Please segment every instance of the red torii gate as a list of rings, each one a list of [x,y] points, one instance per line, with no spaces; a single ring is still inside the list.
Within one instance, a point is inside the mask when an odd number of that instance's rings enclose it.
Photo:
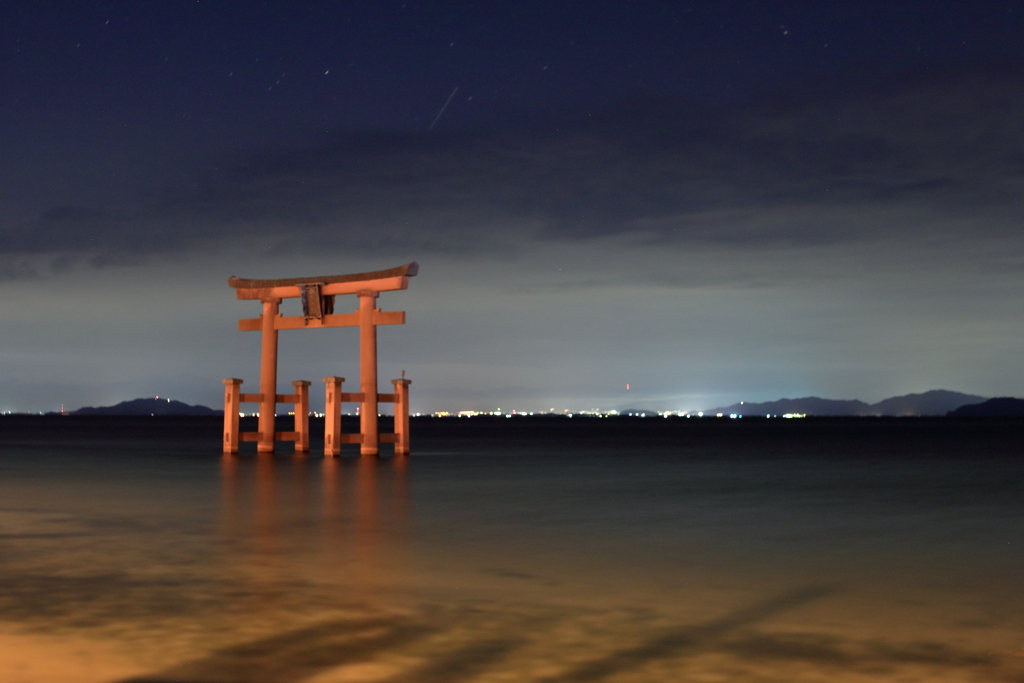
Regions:
[[[326,376],[325,437],[324,455],[339,455],[341,443],[359,443],[362,455],[377,455],[380,442],[394,442],[396,454],[409,454],[408,388],[411,382],[403,378],[393,381],[394,394],[377,393],[377,362],[376,325],[405,324],[405,311],[384,312],[375,307],[379,292],[407,289],[409,279],[418,273],[418,264],[414,262],[399,267],[375,272],[319,277],[266,280],[248,280],[232,276],[227,283],[236,290],[237,299],[260,300],[264,306],[261,317],[238,320],[239,331],[262,331],[260,394],[240,393],[241,378],[225,378],[224,435],[223,452],[237,454],[239,441],[256,441],[258,453],[274,453],[275,441],[295,441],[295,453],[308,452],[308,381],[294,381],[295,394],[276,394],[278,330],[356,326],[360,327],[360,392],[342,393],[343,377]],[[360,433],[341,434],[341,406],[343,402],[360,402]],[[240,403],[260,403],[258,432],[239,432]],[[295,432],[275,432],[274,418],[277,403],[294,403]],[[380,434],[378,430],[378,402],[395,403],[394,434]],[[334,314],[335,296],[353,293],[359,297],[359,308],[351,313]],[[284,298],[301,298],[304,315],[284,317],[277,311]]]

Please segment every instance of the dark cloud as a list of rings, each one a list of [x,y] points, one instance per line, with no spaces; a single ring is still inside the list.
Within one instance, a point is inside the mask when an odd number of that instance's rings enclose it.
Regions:
[[[0,237],[5,255],[84,254],[96,265],[132,263],[145,256],[206,250],[249,240],[287,252],[328,253],[332,251],[503,254],[550,242],[583,243],[613,237],[633,237],[638,245],[679,249],[702,245],[742,251],[872,241],[1013,237],[1024,211],[1024,93],[1018,74],[976,69],[969,72],[928,73],[881,82],[863,73],[839,82],[809,84],[721,110],[647,99],[611,106],[592,116],[550,116],[502,129],[453,134],[366,133],[349,135],[326,144],[249,156],[183,190],[166,189],[161,199],[127,209],[62,206],[46,211],[34,222],[8,228]]]
[[[39,271],[34,267],[21,259],[11,259],[11,262],[0,262],[0,282],[17,280],[36,279],[40,277]]]

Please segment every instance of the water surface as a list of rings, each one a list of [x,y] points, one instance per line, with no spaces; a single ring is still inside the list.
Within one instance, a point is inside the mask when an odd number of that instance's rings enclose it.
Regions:
[[[0,424],[0,681],[548,681],[1024,681],[1024,612],[1018,584],[1024,568],[1024,460],[1019,456],[1024,424],[1013,421],[881,420],[748,421],[491,419],[414,421],[412,458],[328,458],[292,455],[220,457],[217,419],[7,418]]]

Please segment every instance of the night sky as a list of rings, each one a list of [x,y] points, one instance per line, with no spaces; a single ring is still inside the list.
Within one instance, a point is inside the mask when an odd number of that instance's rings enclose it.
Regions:
[[[0,410],[59,410],[157,395],[218,407],[224,377],[239,377],[257,391],[260,334],[237,332],[237,318],[258,316],[259,303],[237,300],[226,279],[324,275],[382,269],[416,260],[421,266],[408,291],[381,294],[381,309],[408,311],[406,326],[379,328],[382,387],[406,369],[414,411],[654,408],[680,410],[807,395],[868,400],[941,388],[992,396],[1024,394],[1024,1],[974,2],[406,2],[330,3],[137,1],[2,3],[0,25]],[[322,406],[322,376],[357,378],[358,333],[352,329],[281,332],[280,387],[308,378]],[[344,297],[338,312],[355,309],[356,297]]]

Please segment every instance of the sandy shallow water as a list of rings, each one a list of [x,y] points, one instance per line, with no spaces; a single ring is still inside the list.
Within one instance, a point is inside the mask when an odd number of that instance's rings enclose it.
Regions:
[[[132,455],[131,449],[38,448],[19,443],[5,446],[0,493],[0,680],[7,682],[227,681],[448,681],[1024,681],[1024,600],[1019,589],[1022,563],[1019,460],[883,460],[678,457],[663,452],[525,455],[457,452],[439,447],[411,459],[229,458],[170,450]]]

